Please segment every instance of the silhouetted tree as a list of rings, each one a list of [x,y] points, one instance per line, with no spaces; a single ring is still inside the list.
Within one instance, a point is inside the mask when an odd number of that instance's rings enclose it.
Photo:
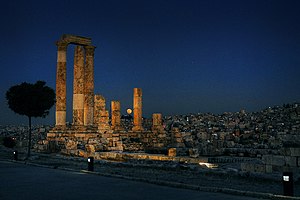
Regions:
[[[46,83],[43,81],[38,81],[34,84],[30,84],[25,82],[19,85],[12,86],[6,93],[6,100],[7,98],[9,108],[18,114],[27,116],[29,120],[29,130],[28,145],[28,149],[27,158],[31,157],[30,156],[31,142],[31,121],[32,117],[46,117],[49,113],[49,109],[54,105],[55,101],[55,93],[53,89],[45,85]]]

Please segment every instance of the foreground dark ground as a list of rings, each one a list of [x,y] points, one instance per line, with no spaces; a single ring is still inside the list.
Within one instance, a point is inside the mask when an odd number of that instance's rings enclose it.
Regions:
[[[77,172],[38,167],[16,163],[0,161],[0,175],[1,179],[0,186],[0,199],[4,200],[33,199],[41,199],[45,200],[60,199],[80,200],[83,199],[104,199],[108,200],[127,199],[135,200],[139,199],[150,200],[158,199],[173,200],[182,200],[187,199],[194,200],[199,199],[206,200],[210,199],[223,200],[254,200],[255,198],[218,193],[196,191],[184,189],[167,187],[140,182],[100,176]]]
[[[99,161],[95,161],[94,171],[103,174],[110,175],[114,175],[122,177],[132,177],[138,179],[145,179],[151,182],[159,181],[172,182],[192,185],[197,186],[221,188],[227,188],[237,190],[275,194],[282,195],[283,193],[281,178],[279,174],[267,175],[241,173],[236,170],[239,164],[225,164],[221,165],[216,169],[209,169],[200,166],[182,163],[136,160],[125,162],[108,161],[103,160]],[[54,154],[38,154],[34,153],[28,163],[50,166],[52,168],[83,170],[87,170],[87,162],[85,158],[68,157]],[[7,160],[12,159],[12,150],[4,149],[1,146],[0,160]],[[299,180],[296,180],[294,184],[294,195],[300,197],[300,185]],[[19,158],[24,157],[24,154],[20,153]],[[228,170],[221,170],[226,167]],[[45,179],[44,181],[45,185],[47,182]]]

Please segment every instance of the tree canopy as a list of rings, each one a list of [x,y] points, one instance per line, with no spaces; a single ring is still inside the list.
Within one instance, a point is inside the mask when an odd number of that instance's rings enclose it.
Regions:
[[[31,142],[31,117],[44,117],[49,114],[50,108],[54,105],[55,101],[55,93],[53,89],[45,85],[46,83],[43,81],[38,81],[34,84],[30,84],[25,82],[19,85],[12,86],[6,93],[6,100],[7,98],[9,108],[18,114],[27,116],[29,120],[28,148],[27,158],[31,157],[30,156]]]
[[[24,82],[19,85],[12,86],[6,93],[6,100],[7,98],[9,108],[16,113],[30,117],[44,117],[49,114],[50,108],[54,105],[55,101],[55,93],[53,89],[45,85],[46,83],[43,81],[38,81],[34,84]]]

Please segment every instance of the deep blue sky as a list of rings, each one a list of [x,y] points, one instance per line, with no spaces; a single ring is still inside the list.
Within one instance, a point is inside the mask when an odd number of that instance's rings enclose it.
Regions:
[[[102,94],[107,100],[107,107],[109,110],[111,100],[120,100],[122,110],[132,107],[132,95],[134,87],[141,87],[143,91],[143,110],[146,117],[157,111],[167,115],[203,112],[221,113],[227,111],[235,112],[243,108],[249,111],[257,111],[268,106],[300,101],[300,1],[296,0],[205,0],[122,0],[68,1],[60,0],[38,1],[26,0],[1,2],[0,15],[1,35],[0,58],[1,73],[0,86],[0,124],[27,123],[26,117],[20,117],[6,107],[5,93],[10,86],[24,82],[46,81],[50,87],[55,88],[56,54],[55,42],[65,33],[91,37],[93,45],[97,46],[95,53],[95,93]],[[74,46],[68,46],[68,53],[68,120],[71,121],[71,103],[73,59]],[[54,124],[54,108],[46,119],[33,121]]]

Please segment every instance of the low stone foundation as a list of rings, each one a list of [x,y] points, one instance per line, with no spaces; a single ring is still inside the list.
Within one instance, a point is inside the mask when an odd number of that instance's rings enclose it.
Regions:
[[[252,172],[267,173],[280,172],[278,173],[287,172],[293,172],[295,177],[296,177],[300,176],[300,148],[284,148],[282,149],[281,150],[282,154],[280,155],[263,155],[261,161],[261,163],[242,163],[241,166],[241,170],[243,171]]]
[[[72,126],[68,127],[56,127],[51,130],[47,135],[47,140],[39,141],[35,147],[36,151],[41,152],[46,152],[50,153],[55,152],[60,152],[64,154],[77,156],[84,155],[88,153],[112,151],[123,152],[142,152],[146,151],[150,149],[163,149],[167,146],[169,141],[164,131],[159,132],[157,131],[145,131],[137,132],[133,131],[115,130],[107,130],[103,131],[97,127],[77,126]]]

